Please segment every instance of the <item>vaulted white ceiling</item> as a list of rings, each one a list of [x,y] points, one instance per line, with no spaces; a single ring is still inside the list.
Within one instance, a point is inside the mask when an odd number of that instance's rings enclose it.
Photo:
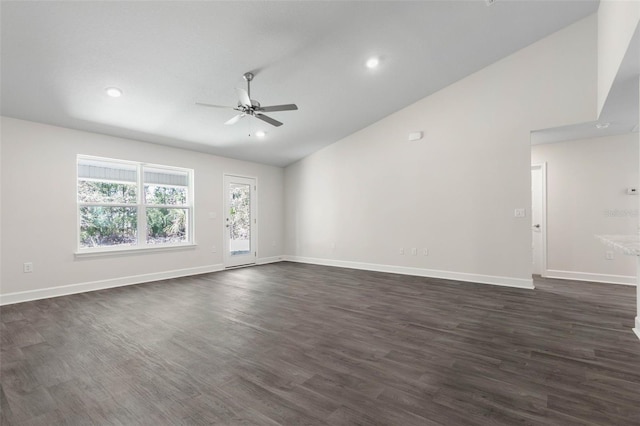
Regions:
[[[274,1],[194,2],[21,2],[1,2],[1,115],[190,149],[229,157],[282,166],[287,165],[370,124],[596,11],[598,1],[497,1],[489,7],[484,0],[406,2],[327,1],[279,2]],[[195,106],[196,101],[225,105],[236,105],[235,87],[246,87],[241,75],[249,70],[255,73],[251,96],[265,105],[297,103],[299,111],[268,113],[285,124],[277,129],[248,116],[232,127],[222,124],[234,115],[234,111]],[[370,71],[363,63],[373,54],[382,58],[379,68]],[[104,89],[110,86],[121,88],[125,95],[116,99],[106,96]],[[265,129],[267,136],[259,140],[253,133]]]

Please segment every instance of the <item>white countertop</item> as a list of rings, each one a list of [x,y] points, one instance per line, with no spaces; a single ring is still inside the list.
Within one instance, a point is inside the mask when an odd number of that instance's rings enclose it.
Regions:
[[[640,256],[640,236],[636,234],[637,235],[595,235],[599,240],[616,251],[627,255]]]

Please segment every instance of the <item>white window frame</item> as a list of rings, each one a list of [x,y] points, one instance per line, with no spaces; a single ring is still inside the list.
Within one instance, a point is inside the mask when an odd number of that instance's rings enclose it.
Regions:
[[[194,239],[194,170],[186,168],[157,164],[85,155],[78,154],[76,162],[76,212],[77,216],[76,233],[76,256],[85,256],[111,254],[118,254],[142,251],[146,252],[171,249],[192,248],[196,246]],[[136,203],[114,203],[80,202],[78,197],[80,178],[78,170],[80,162],[90,160],[118,164],[136,167]],[[104,206],[106,205],[116,207],[135,207],[137,212],[137,244],[128,246],[82,247],[80,242],[81,232],[81,219],[80,208],[88,206]],[[144,181],[144,168],[151,168],[186,173],[188,177],[187,202],[183,205],[167,205],[147,204],[145,200]],[[146,210],[148,208],[178,208],[187,210],[187,233],[185,242],[177,243],[148,244],[146,240],[147,217]],[[108,179],[92,179],[101,182],[108,182]]]

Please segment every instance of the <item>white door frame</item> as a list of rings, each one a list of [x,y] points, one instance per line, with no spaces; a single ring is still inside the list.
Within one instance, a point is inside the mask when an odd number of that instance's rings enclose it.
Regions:
[[[547,165],[545,161],[543,163],[531,165],[531,171],[538,168],[541,172],[540,174],[542,182],[540,186],[541,190],[541,199],[542,203],[541,212],[541,228],[542,246],[540,247],[541,253],[541,276],[546,278],[547,274]],[[533,212],[533,205],[531,210]]]
[[[223,213],[222,217],[223,237],[223,263],[225,268],[231,268],[241,266],[255,265],[257,261],[258,227],[257,219],[258,215],[257,204],[257,189],[258,181],[257,177],[249,176],[244,176],[232,173],[223,173]],[[251,214],[251,231],[250,244],[251,250],[250,254],[241,258],[237,257],[232,257],[230,254],[229,240],[227,226],[227,219],[229,214],[228,209],[228,183],[235,179],[242,180],[247,180],[252,181],[250,200],[251,204],[250,208]]]

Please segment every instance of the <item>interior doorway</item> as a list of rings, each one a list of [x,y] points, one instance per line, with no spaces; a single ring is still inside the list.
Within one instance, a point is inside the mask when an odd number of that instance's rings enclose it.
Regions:
[[[547,264],[547,235],[546,212],[546,163],[536,164],[531,166],[531,196],[532,200],[531,217],[532,247],[532,263],[534,275],[546,276]]]
[[[256,195],[257,187],[255,178],[228,175],[224,175],[224,189],[225,199],[224,206],[225,212],[223,233],[224,237],[224,268],[255,264],[257,255],[257,232]]]

